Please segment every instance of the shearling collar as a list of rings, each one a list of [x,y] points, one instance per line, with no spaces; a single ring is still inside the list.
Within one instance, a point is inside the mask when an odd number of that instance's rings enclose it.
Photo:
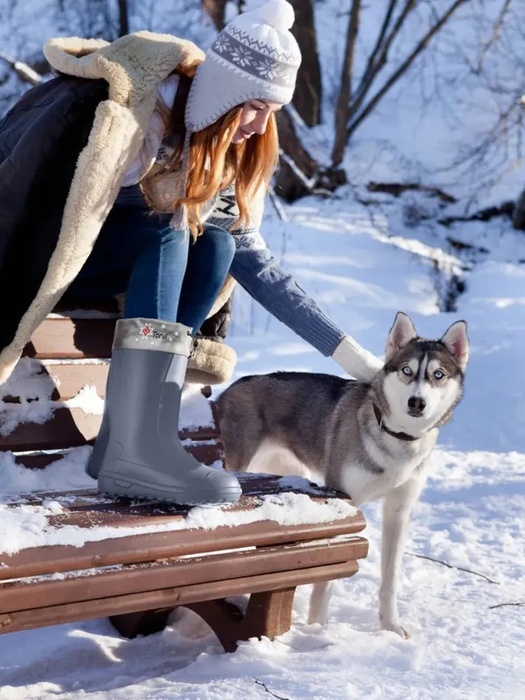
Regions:
[[[191,42],[171,35],[140,31],[120,38],[110,43],[100,39],[83,39],[78,37],[54,38],[47,41],[44,47],[44,54],[53,69],[66,74],[83,78],[104,79],[109,83],[109,98],[123,106],[132,107],[153,91],[159,82],[165,78],[177,67],[190,75],[204,58],[204,52]]]

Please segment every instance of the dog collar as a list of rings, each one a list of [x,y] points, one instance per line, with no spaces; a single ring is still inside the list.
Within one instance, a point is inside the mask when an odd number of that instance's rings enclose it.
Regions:
[[[415,441],[419,439],[404,432],[395,432],[386,427],[383,421],[382,414],[374,402],[373,407],[374,413],[379,427],[388,434],[394,437],[403,441]]]

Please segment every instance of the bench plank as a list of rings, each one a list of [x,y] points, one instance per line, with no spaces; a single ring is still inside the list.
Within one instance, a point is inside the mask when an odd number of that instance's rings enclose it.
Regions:
[[[216,584],[227,580],[315,567],[345,562],[367,556],[367,542],[362,538],[356,537],[327,544],[327,539],[308,543],[292,544],[282,547],[265,547],[197,557],[165,559],[155,563],[145,563],[108,569],[98,569],[81,575],[77,572],[67,574],[58,581],[53,573],[50,579],[26,578],[21,581],[7,582],[0,585],[0,611],[4,613],[40,608],[43,600],[46,607],[90,600],[100,600],[121,595],[167,589],[173,587],[187,587],[196,584],[207,584],[213,598]],[[185,531],[190,538],[193,532]]]
[[[185,449],[191,454],[200,462],[206,465],[210,466],[223,461],[223,453],[215,444],[203,442],[205,443],[194,443],[186,445]],[[37,452],[30,454],[18,454],[14,456],[15,462],[28,468],[44,468],[57,461],[63,459],[66,453],[58,451],[59,452],[47,453]]]
[[[40,451],[64,449],[81,446],[95,439],[100,428],[102,415],[88,414],[79,408],[72,408],[62,407],[55,410],[52,417],[44,424],[28,423],[21,423],[9,434],[5,436],[0,436],[0,451]]]
[[[116,319],[108,318],[101,318],[91,319],[87,318],[47,317],[32,335],[30,343],[25,347],[23,355],[39,359],[62,359],[107,358],[111,357],[111,351]]]
[[[5,436],[0,436],[0,451],[40,451],[65,449],[82,446],[93,442],[98,434],[102,419],[102,415],[88,414],[79,408],[58,407],[54,412],[53,416],[44,424],[28,423],[21,423],[12,432]],[[215,440],[218,431],[213,427],[206,426],[198,429],[185,427],[179,431],[180,440],[204,441]]]
[[[100,397],[104,398],[109,367],[109,362],[98,361],[90,363],[86,362],[78,363],[73,363],[59,362],[51,364],[45,364],[42,370],[54,379],[55,387],[51,399],[55,401],[59,400],[64,401],[76,396],[81,389],[86,386],[93,386]]]
[[[223,526],[208,530],[202,529],[191,530],[187,529],[142,533],[121,537],[115,536],[98,541],[86,541],[81,548],[68,545],[57,545],[24,549],[12,555],[0,554],[0,581],[16,577],[29,577],[43,575],[51,571],[56,573],[108,566],[122,565],[213,552],[223,549],[237,549],[246,547],[280,545],[359,533],[363,530],[366,524],[361,513],[329,522],[289,525],[282,525],[274,521],[258,521],[246,523],[241,527],[231,527]],[[184,517],[184,510],[162,504],[151,505],[149,514],[145,507],[128,508],[125,504],[125,499],[114,499],[122,502],[123,517],[119,519],[117,510],[103,510],[104,504],[95,503],[91,518],[87,516],[83,521],[86,527],[102,524],[115,527],[159,524],[182,521]],[[257,497],[244,494],[235,508],[257,508]],[[73,510],[69,518],[53,519],[55,527],[78,523]]]
[[[172,587],[156,591],[136,593],[97,600],[92,600],[7,613],[0,613],[0,633],[19,631],[44,626],[122,614],[168,607],[172,608],[209,600],[211,595],[216,599],[273,590],[322,581],[350,577],[358,571],[358,564],[354,560],[320,567],[305,568],[270,574],[266,573],[215,583],[211,592],[209,584],[199,584],[183,587]]]

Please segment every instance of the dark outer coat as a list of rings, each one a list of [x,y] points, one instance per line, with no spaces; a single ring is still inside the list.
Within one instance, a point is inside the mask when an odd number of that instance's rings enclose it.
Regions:
[[[5,116],[0,123],[0,298],[10,301],[3,304],[3,321],[0,327],[0,349],[12,341],[21,318],[35,297],[45,274],[60,231],[63,210],[79,154],[86,144],[93,122],[95,110],[100,101],[107,98],[107,84],[102,80],[88,80],[63,75],[30,89]]]

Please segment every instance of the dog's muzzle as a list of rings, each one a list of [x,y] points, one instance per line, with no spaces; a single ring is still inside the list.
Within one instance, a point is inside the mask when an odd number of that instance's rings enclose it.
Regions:
[[[426,406],[426,401],[421,397],[415,396],[411,396],[408,400],[408,404],[409,414],[414,417],[420,417],[423,413]]]

